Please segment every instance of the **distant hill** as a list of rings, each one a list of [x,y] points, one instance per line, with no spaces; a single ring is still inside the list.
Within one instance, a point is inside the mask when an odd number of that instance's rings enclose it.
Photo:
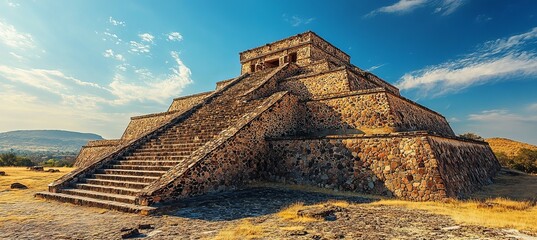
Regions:
[[[494,152],[502,152],[506,154],[508,156],[512,157],[517,155],[520,149],[525,148],[533,150],[537,150],[537,146],[530,144],[516,141],[504,138],[489,138],[484,141],[488,142]]]
[[[24,151],[53,151],[74,152],[78,152],[84,144],[85,145],[89,140],[98,140],[103,139],[101,136],[89,133],[83,133],[59,130],[19,130],[0,133],[0,151],[9,151],[10,149]]]

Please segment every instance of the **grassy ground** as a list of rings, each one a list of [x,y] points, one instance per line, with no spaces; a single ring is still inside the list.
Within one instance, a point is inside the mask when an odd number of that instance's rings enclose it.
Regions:
[[[55,173],[45,172],[39,172],[27,170],[25,167],[0,167],[0,171],[4,171],[7,176],[0,176],[0,206],[7,204],[14,204],[18,202],[23,202],[40,201],[39,199],[35,199],[34,196],[35,192],[47,190],[47,185],[63,175],[73,170],[75,168],[53,168],[61,171]],[[29,216],[28,214],[12,212],[8,215],[0,216],[0,224],[7,221],[14,221],[21,222],[29,219],[39,217],[37,216]],[[20,183],[28,187],[28,189],[11,189],[10,185],[16,182]]]

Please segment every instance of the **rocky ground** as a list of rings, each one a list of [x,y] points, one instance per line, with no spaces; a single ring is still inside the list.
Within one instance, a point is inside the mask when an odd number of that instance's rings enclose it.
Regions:
[[[136,238],[151,239],[211,239],[222,230],[241,223],[247,218],[252,224],[262,226],[265,239],[503,239],[530,238],[532,237],[513,231],[476,226],[458,225],[448,217],[400,207],[386,206],[373,206],[365,204],[375,200],[359,197],[346,197],[317,193],[262,187],[256,187],[230,192],[214,194],[190,199],[165,209],[162,213],[154,216],[143,216],[42,200],[25,201],[0,205],[0,216],[13,216],[12,220],[0,222],[0,239],[120,239],[128,228],[139,229]],[[339,199],[354,203],[336,211],[324,220],[309,222],[294,222],[281,219],[275,214],[292,203],[303,202],[308,205],[324,202],[331,199]]]

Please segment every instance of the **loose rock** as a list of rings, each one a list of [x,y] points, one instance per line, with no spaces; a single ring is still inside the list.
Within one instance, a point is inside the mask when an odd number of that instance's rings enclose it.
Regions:
[[[20,183],[19,183],[15,182],[17,183],[12,183],[10,187],[12,189],[28,189],[28,187]]]
[[[0,176],[5,176],[7,174],[3,171],[0,171]]]
[[[134,228],[130,228],[128,229],[121,229],[122,233],[123,232],[121,236],[123,240],[124,239],[131,238],[138,236],[140,234],[138,230],[139,229]]]

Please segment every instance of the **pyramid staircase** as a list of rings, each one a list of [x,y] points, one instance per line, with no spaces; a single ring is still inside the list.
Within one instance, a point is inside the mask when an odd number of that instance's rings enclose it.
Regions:
[[[35,195],[39,197],[78,204],[118,210],[127,212],[148,213],[154,211],[155,207],[138,205],[135,200],[142,190],[158,179],[169,170],[185,162],[193,152],[218,136],[220,132],[230,127],[245,114],[250,112],[263,103],[265,99],[249,99],[243,94],[261,85],[268,77],[272,76],[282,68],[275,69],[269,69],[251,74],[241,79],[194,111],[192,115],[159,133],[149,138],[135,148],[108,161],[90,173],[79,174],[75,181],[54,192],[40,192]]]

